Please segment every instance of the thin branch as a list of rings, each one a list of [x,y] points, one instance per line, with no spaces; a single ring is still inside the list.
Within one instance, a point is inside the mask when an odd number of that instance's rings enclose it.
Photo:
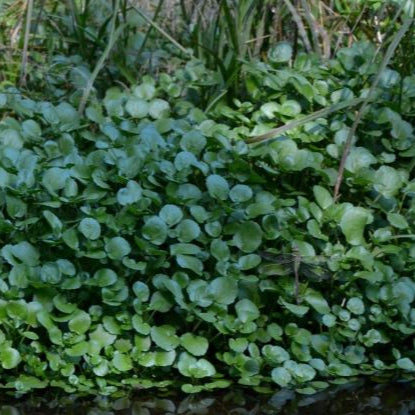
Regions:
[[[323,117],[329,114],[340,110],[346,108],[355,106],[363,102],[366,98],[356,98],[349,100],[345,101],[334,104],[329,107],[321,109],[299,119],[290,122],[284,125],[271,130],[264,134],[249,138],[245,141],[248,143],[256,143],[266,141],[276,137],[280,134],[289,130],[296,128],[316,119]]]
[[[126,25],[125,24],[121,25],[115,30],[117,13],[119,8],[119,0],[117,0],[116,5],[114,9],[114,13],[111,24],[111,30],[109,40],[107,46],[98,61],[94,69],[94,70],[89,78],[83,94],[79,104],[78,111],[81,114],[84,110],[90,94],[92,90],[95,80],[98,74],[102,68],[112,49],[116,41],[124,29]]]
[[[415,19],[406,19],[402,25],[402,26],[393,39],[387,50],[376,74],[376,76],[362,105],[356,116],[352,126],[349,131],[348,134],[343,151],[342,157],[340,163],[334,190],[334,200],[337,201],[339,197],[339,192],[343,177],[345,165],[351,146],[353,137],[355,134],[364,112],[370,101],[380,80],[382,73],[389,63],[393,55],[401,40],[412,24]]]
[[[27,0],[26,7],[27,7],[26,20],[23,51],[22,59],[22,63],[20,81],[20,85],[22,86],[26,84],[27,73],[28,69],[28,51],[30,34],[31,24],[33,9],[33,0]]]

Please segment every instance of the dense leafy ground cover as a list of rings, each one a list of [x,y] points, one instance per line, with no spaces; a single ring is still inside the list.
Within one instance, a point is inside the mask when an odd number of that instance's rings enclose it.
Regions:
[[[243,66],[245,88],[240,100],[221,102],[208,114],[193,105],[195,92],[210,81],[210,74],[191,62],[175,74],[143,78],[140,84],[108,88],[102,101],[92,96],[84,113],[77,111],[79,93],[59,103],[29,98],[13,87],[0,92],[1,273],[0,288],[0,376],[2,387],[24,393],[37,388],[56,387],[66,392],[120,394],[131,388],[179,387],[189,392],[228,387],[233,381],[264,391],[279,385],[309,393],[362,375],[411,377],[415,370],[414,341],[415,326],[414,235],[415,183],[413,175],[415,144],[413,130],[415,79],[388,68],[378,73],[382,58],[370,43],[356,43],[323,65],[312,55],[301,54],[292,62],[292,48],[284,42],[271,49],[267,61],[247,63]],[[297,299],[293,275],[258,254],[263,251],[290,252],[295,248],[306,258],[321,254],[330,279],[319,282],[302,275]],[[363,114],[346,163],[339,198],[332,198],[339,164],[355,114],[353,105],[367,97],[376,75],[379,79]],[[294,119],[301,122],[261,143],[254,138]],[[324,113],[317,111],[346,101],[346,109]],[[300,121],[307,114],[316,116]]]

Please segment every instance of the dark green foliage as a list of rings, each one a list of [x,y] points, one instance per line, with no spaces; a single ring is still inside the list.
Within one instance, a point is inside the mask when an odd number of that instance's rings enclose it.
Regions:
[[[12,88],[0,93],[0,238],[2,242],[0,292],[0,380],[4,387],[22,392],[51,385],[69,392],[116,394],[127,388],[181,386],[186,393],[228,386],[233,381],[265,390],[272,382],[308,393],[359,376],[399,371],[409,376],[415,370],[413,337],[415,330],[413,269],[415,265],[413,160],[415,149],[413,130],[414,80],[387,68],[377,90],[377,100],[368,107],[348,159],[340,203],[331,196],[344,140],[353,119],[352,111],[341,111],[300,126],[251,149],[243,140],[325,106],[365,94],[378,65],[370,44],[359,44],[339,52],[339,59],[324,66],[303,54],[289,67],[289,48],[286,44],[270,52],[271,62],[246,65],[246,102],[235,101],[235,108],[219,104],[211,118],[182,98],[188,67],[173,78],[162,74],[157,84],[150,77],[128,90],[110,88],[102,101],[92,100],[81,117],[75,109],[76,101],[56,104],[28,99]],[[330,274],[329,280],[309,279],[301,274],[297,305],[293,276],[259,255],[263,251],[290,253],[295,249],[307,260],[320,253]]]

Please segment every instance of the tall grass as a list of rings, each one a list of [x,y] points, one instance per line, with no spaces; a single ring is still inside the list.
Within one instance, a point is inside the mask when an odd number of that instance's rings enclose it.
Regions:
[[[105,54],[106,65],[102,65],[93,85],[98,88],[116,80],[131,84],[138,81],[143,73],[173,65],[171,56],[178,56],[181,62],[195,58],[199,59],[210,69],[217,73],[218,83],[206,89],[205,108],[212,108],[218,101],[240,95],[243,63],[251,59],[266,58],[267,50],[281,40],[292,44],[295,56],[302,51],[312,52],[324,59],[332,58],[340,47],[351,45],[356,39],[368,39],[383,47],[390,42],[405,17],[413,17],[414,0],[389,0],[377,1],[355,0],[112,0],[0,0],[0,82],[16,83],[19,79],[29,88],[47,88],[51,70],[59,67],[54,60],[57,55],[78,56],[91,72],[85,76],[86,82]],[[412,29],[405,36],[398,48],[394,62],[409,74],[413,70],[415,53],[412,47]],[[107,46],[113,41],[114,26],[118,36],[110,51]]]

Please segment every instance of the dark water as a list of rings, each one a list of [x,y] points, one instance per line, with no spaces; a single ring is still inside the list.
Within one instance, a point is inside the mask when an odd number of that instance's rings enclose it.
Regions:
[[[150,415],[154,414],[181,415],[220,415],[224,414],[239,415],[273,414],[290,415],[353,415],[357,414],[370,415],[402,415],[415,414],[415,384],[403,383],[397,383],[385,385],[371,385],[360,383],[349,385],[344,385],[310,396],[300,395],[288,390],[279,391],[272,395],[257,395],[244,390],[234,390],[230,392],[174,397],[170,396],[156,397],[148,394],[129,399],[125,398],[114,400],[107,398],[98,398],[87,400],[77,399],[69,397],[63,398],[27,397],[5,404],[5,395],[0,397],[0,415],[38,415],[42,414],[105,415]]]

